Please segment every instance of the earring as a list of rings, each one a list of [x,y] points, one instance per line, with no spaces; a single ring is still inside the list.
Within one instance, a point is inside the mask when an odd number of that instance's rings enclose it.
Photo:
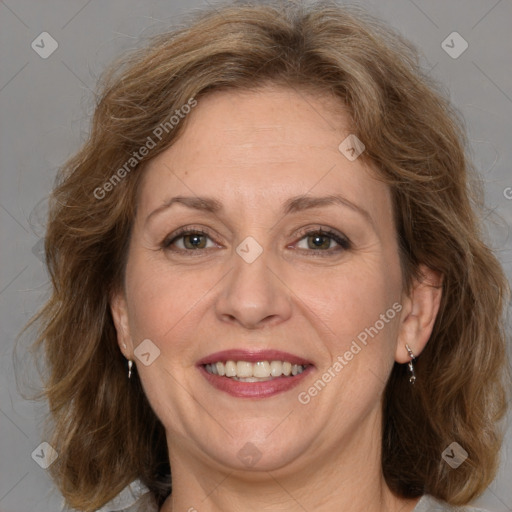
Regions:
[[[130,380],[132,372],[133,362],[130,358],[128,361],[128,377]]]
[[[412,384],[414,384],[416,380],[416,377],[413,363],[416,358],[415,357],[410,347],[406,343],[406,348],[411,359],[408,363],[409,370],[410,374],[409,381]]]

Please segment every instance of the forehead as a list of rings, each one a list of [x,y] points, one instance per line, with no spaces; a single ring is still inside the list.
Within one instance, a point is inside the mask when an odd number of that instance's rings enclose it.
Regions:
[[[389,214],[390,200],[388,187],[375,178],[377,172],[361,157],[351,162],[339,148],[341,142],[351,135],[350,119],[341,101],[331,96],[279,87],[268,87],[253,91],[222,91],[211,93],[200,99],[188,118],[186,128],[172,146],[150,161],[145,171],[140,198],[142,210],[158,207],[158,202],[171,195],[215,195],[222,201],[245,201],[245,205],[263,207],[262,200],[284,202],[287,196],[311,193],[342,192],[349,200],[362,202],[374,207],[382,206]]]
[[[207,95],[199,100],[198,107],[191,113],[184,136],[186,145],[207,148],[212,153],[231,159],[236,156],[251,156],[249,150],[255,148],[265,149],[267,159],[270,153],[284,155],[287,151],[298,152],[300,146],[307,148],[313,146],[336,151],[338,146],[331,143],[338,140],[340,133],[350,132],[349,118],[341,101],[325,94],[316,93],[275,86],[268,86],[260,89],[245,91],[222,91]]]

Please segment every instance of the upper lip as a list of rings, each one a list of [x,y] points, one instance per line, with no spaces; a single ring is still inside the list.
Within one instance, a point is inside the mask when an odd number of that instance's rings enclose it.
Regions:
[[[299,365],[310,365],[313,363],[293,354],[277,350],[254,350],[232,349],[213,353],[201,359],[197,363],[198,366],[219,362],[232,361],[245,361],[249,362],[268,361],[284,361]]]

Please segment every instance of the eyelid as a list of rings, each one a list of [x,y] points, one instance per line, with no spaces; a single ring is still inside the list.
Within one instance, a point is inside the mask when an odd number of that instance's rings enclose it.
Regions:
[[[213,235],[208,229],[191,225],[183,226],[184,227],[179,228],[169,235],[166,236],[160,244],[163,249],[168,249],[175,240],[183,237],[189,234],[200,234],[206,236],[212,240],[216,245],[219,245],[215,240]],[[177,251],[184,251],[185,250],[179,249]],[[193,252],[191,251],[185,251],[188,252]]]
[[[309,236],[320,233],[322,235],[327,236],[334,240],[342,250],[348,250],[352,247],[352,243],[348,237],[339,231],[329,227],[319,225],[314,227],[309,226],[300,230],[295,236],[297,239],[293,244],[297,243],[307,236]],[[331,249],[323,251],[321,250],[316,251],[312,250],[305,250],[309,252],[329,254],[329,253],[338,252]]]
[[[317,226],[310,226],[300,229],[295,235],[295,241],[292,245],[296,244],[306,237],[318,234],[329,237],[338,244],[338,249],[319,250],[307,249],[297,249],[300,251],[305,251],[311,253],[324,253],[325,256],[341,250],[349,250],[352,246],[351,241],[342,233],[332,228],[319,225]],[[169,235],[164,238],[160,245],[165,249],[169,249],[172,243],[185,236],[191,234],[199,234],[208,237],[218,247],[219,245],[212,234],[209,229],[192,225],[189,225],[179,228]],[[176,252],[185,252],[196,253],[196,250],[179,249],[175,249]],[[210,248],[197,249],[197,253],[210,249]]]

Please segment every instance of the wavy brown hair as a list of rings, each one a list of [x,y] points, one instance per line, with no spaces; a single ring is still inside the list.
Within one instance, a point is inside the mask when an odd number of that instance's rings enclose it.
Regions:
[[[154,134],[154,130],[191,100],[218,90],[252,89],[271,84],[333,96],[350,112],[351,129],[367,146],[363,157],[372,162],[391,189],[405,286],[409,289],[422,263],[444,275],[442,302],[431,338],[416,364],[417,383],[410,387],[405,365],[395,364],[387,384],[383,405],[382,469],[389,488],[402,497],[417,497],[426,493],[454,504],[465,504],[481,493],[495,476],[501,439],[498,423],[506,406],[504,306],[509,291],[502,269],[485,242],[480,219],[484,216],[481,188],[468,158],[468,148],[463,121],[428,74],[422,71],[417,53],[408,42],[363,11],[326,2],[312,4],[259,2],[222,4],[194,15],[184,26],[151,39],[149,43],[115,63],[102,80],[89,137],[82,149],[61,168],[52,196],[45,242],[46,261],[52,284],[52,296],[30,323],[40,326],[34,350],[44,349],[48,371],[43,394],[50,406],[51,443],[60,455],[50,470],[69,506],[90,512],[106,503],[136,477],[148,486],[156,503],[161,505],[172,489],[164,428],[149,405],[137,376],[128,381],[125,360],[118,347],[108,301],[114,291],[122,289],[127,248],[136,207],[138,186],[146,163],[171,145],[188,124],[181,119],[144,158],[97,198],[109,180]],[[470,456],[455,472],[440,458],[444,449],[456,440]]]

